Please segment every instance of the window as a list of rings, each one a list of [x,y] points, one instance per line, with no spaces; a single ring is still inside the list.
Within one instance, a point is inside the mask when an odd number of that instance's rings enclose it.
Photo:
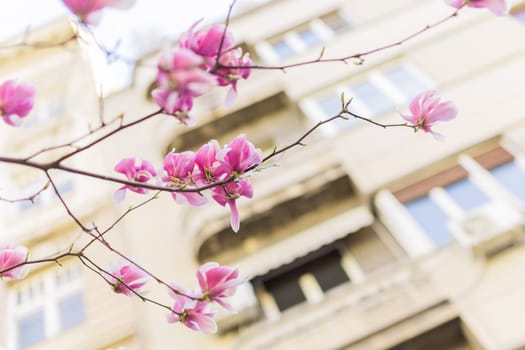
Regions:
[[[517,197],[525,204],[525,168],[521,166],[515,161],[512,161],[496,167],[489,171],[499,183],[506,189],[512,193]]]
[[[324,42],[325,42],[335,35],[349,29],[350,25],[344,15],[337,11],[334,11],[322,16],[319,18],[303,24],[288,32],[281,34],[269,39],[265,42],[261,43],[257,46],[257,52],[266,62],[273,62],[289,58],[307,49],[320,46]]]
[[[401,64],[381,72],[373,71],[360,80],[353,84],[343,83],[317,96],[304,99],[300,104],[304,113],[314,122],[334,116],[341,111],[341,93],[347,98],[353,98],[349,107],[351,111],[368,118],[377,117],[395,110],[399,107],[406,105],[414,96],[432,87],[433,83],[420,72],[409,64]],[[345,120],[339,119],[327,125],[323,130],[332,135],[340,130],[361,124],[358,119]]]
[[[441,247],[453,242],[453,237],[448,228],[450,221],[466,213],[491,202],[489,196],[477,185],[467,177],[448,184],[438,184],[434,187],[429,188],[430,193],[405,203],[404,206],[414,221],[421,227],[424,232],[436,247]]]
[[[474,185],[470,179],[466,178],[455,183],[449,185],[445,187],[445,190],[462,209],[466,211],[471,210],[489,202],[489,198],[475,185]]]
[[[384,227],[376,223],[371,226],[364,227],[319,249],[278,268],[271,270],[264,275],[254,278],[252,282],[259,293],[261,304],[267,315],[277,314],[305,302],[319,302],[333,289],[349,282],[359,282],[365,278],[365,274],[372,273],[398,260],[402,253],[400,248],[391,238],[386,240]],[[269,298],[273,302],[267,302]]]
[[[375,84],[371,81],[368,80],[357,84],[351,87],[351,96],[364,103],[367,109],[371,116],[378,116],[387,112],[394,109],[396,105],[394,100],[392,99],[383,91]]]
[[[452,236],[447,227],[448,218],[444,211],[434,202],[431,199],[427,194],[426,196],[416,199],[405,204],[405,207],[413,218],[423,229],[437,247],[440,247],[449,244],[453,241]]]
[[[9,312],[14,316],[10,319],[16,320],[11,326],[9,344],[9,348],[16,349],[25,349],[60,332],[74,327],[84,322],[86,315],[80,267],[76,265],[72,265],[46,272],[41,275],[28,280],[12,291],[9,307]]]
[[[410,254],[417,255],[451,243],[456,236],[460,242],[464,242],[463,231],[466,237],[472,234],[467,227],[473,226],[479,216],[486,217],[487,221],[493,220],[489,213],[505,212],[510,216],[504,220],[510,225],[510,217],[519,216],[519,210],[523,210],[525,202],[525,169],[521,159],[517,159],[503,148],[499,147],[474,157],[463,155],[459,157],[460,164],[415,183],[391,194],[383,191],[375,198],[379,213],[403,246]]]
[[[311,295],[317,291],[309,291],[304,281],[309,281],[308,285],[312,288],[312,283],[314,289],[320,289],[323,293],[331,289],[350,280],[349,276],[342,267],[342,255],[334,248],[320,256],[314,257],[311,256],[302,258],[300,262],[296,262],[293,267],[286,271],[270,277],[263,281],[264,288],[268,293],[272,295],[280,311],[284,311],[309,299],[307,296]],[[306,276],[311,278],[303,278]]]
[[[390,350],[403,350],[426,349],[447,349],[464,350],[473,349],[468,342],[463,330],[463,326],[461,321],[458,317],[454,319],[442,324],[396,346],[391,348]]]

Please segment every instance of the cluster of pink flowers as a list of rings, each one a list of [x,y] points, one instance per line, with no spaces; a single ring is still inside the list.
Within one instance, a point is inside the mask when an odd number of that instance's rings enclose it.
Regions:
[[[215,313],[212,309],[212,304],[215,302],[232,312],[232,307],[225,299],[233,295],[237,287],[244,282],[239,276],[239,269],[221,266],[217,263],[212,262],[202,265],[197,272],[197,278],[199,285],[199,290],[189,291],[175,284],[170,285],[169,294],[174,300],[172,311],[166,316],[169,323],[179,322],[194,330],[206,333],[214,333],[218,329],[214,317]],[[123,259],[107,271],[111,274],[107,279],[112,285],[114,292],[128,296],[143,293],[143,288],[147,282],[148,276],[141,268]]]
[[[12,126],[16,126],[20,125],[22,118],[26,117],[33,107],[35,91],[36,91],[34,87],[28,84],[18,84],[12,80],[8,80],[0,84],[0,115],[7,124]]]
[[[495,14],[499,16],[508,14],[510,5],[508,0],[445,0],[447,4],[456,8],[460,8],[466,5],[473,8],[486,8]]]
[[[168,322],[172,323],[179,322],[194,330],[206,333],[214,333],[218,330],[214,317],[215,313],[212,309],[212,303],[216,302],[230,311],[233,311],[232,307],[226,302],[225,298],[232,296],[235,292],[237,287],[244,282],[239,276],[239,269],[225,266],[221,266],[217,263],[212,262],[202,265],[197,272],[197,277],[199,285],[199,290],[194,292],[188,292],[181,289],[180,287],[173,285],[169,293],[174,300],[172,312],[167,315]]]
[[[427,91],[416,96],[409,105],[410,115],[405,115],[401,114],[402,118],[403,118],[416,128],[416,131],[420,129],[425,132],[430,133],[437,139],[442,139],[443,136],[433,131],[432,128],[436,122],[453,120],[457,115],[457,110],[451,101],[440,102],[440,98],[435,91]]]
[[[19,245],[18,246],[11,243],[8,244],[0,245],[0,278],[23,279],[27,275],[28,271],[27,266],[17,266],[24,263],[27,259],[28,254],[28,250],[26,247]]]
[[[213,85],[226,86],[232,86],[227,96],[227,105],[234,101],[237,91],[237,80],[241,79],[247,79],[251,73],[249,68],[252,64],[248,54],[243,54],[242,49],[234,47],[233,35],[221,25],[214,25],[204,30],[194,31],[198,21],[182,36],[177,48],[165,50],[161,55],[158,63],[157,88],[152,93],[153,98],[166,114],[174,115],[183,124],[190,125],[195,122],[188,114],[193,106],[194,99],[209,91]]]
[[[228,183],[211,187],[212,197],[220,206],[229,206],[231,214],[231,226],[236,233],[239,229],[240,221],[236,200],[242,196],[251,198],[253,194],[253,189],[249,180],[242,176],[262,162],[262,152],[246,139],[245,135],[241,134],[221,150],[217,141],[213,140],[204,145],[196,152],[188,151],[179,153],[170,152],[165,156],[161,181],[164,186],[181,190],[181,192],[172,192],[172,197],[177,203],[201,206],[208,202],[208,198],[203,193],[190,190],[224,181],[231,180]],[[115,170],[125,175],[129,180],[133,180],[139,183],[146,183],[155,177],[157,173],[149,161],[144,161],[137,166],[134,158],[125,158],[118,163]],[[122,186],[115,194],[116,199],[121,199],[124,191],[129,190],[141,194],[147,193],[139,184],[135,186]]]
[[[135,0],[62,0],[65,5],[71,12],[77,16],[82,23],[90,25],[95,25],[100,21],[102,14],[102,10],[107,7],[119,8],[123,8],[123,9],[131,7],[134,4]]]

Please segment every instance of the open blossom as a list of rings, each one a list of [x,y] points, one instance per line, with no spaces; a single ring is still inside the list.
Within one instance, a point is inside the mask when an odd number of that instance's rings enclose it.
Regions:
[[[262,160],[262,154],[261,150],[256,148],[252,143],[247,140],[245,134],[240,134],[226,146],[227,151],[218,155],[218,161],[222,164],[221,170],[231,175],[240,175],[245,173],[252,166],[260,164]]]
[[[199,148],[195,155],[195,164],[197,167],[198,171],[194,178],[197,184],[202,185],[222,180],[224,173],[219,172],[218,166],[220,165],[217,161],[217,155],[221,152],[219,144],[216,140],[212,140]]]
[[[237,83],[239,79],[246,79],[250,76],[251,70],[249,67],[253,64],[248,53],[243,54],[242,49],[238,48],[237,49],[233,49],[222,54],[219,61],[222,65],[229,67],[236,67],[234,68],[221,68],[217,69],[216,73],[218,77],[217,79],[219,86],[227,86],[231,85],[231,88],[226,97],[226,105],[231,105],[237,96]]]
[[[0,84],[0,115],[6,123],[12,126],[18,126],[20,123],[22,118],[28,115],[33,106],[34,100],[34,96],[36,91],[34,87],[28,84],[18,84],[12,80],[8,80]]]
[[[492,12],[496,15],[504,15],[508,14],[509,8],[509,1],[507,0],[445,0],[447,4],[456,8],[461,8],[465,3],[467,1],[467,6],[474,8],[486,8]]]
[[[167,186],[180,189],[184,189],[194,184],[195,157],[195,153],[190,151],[179,153],[169,152],[164,159],[164,169],[166,173],[162,180]],[[193,192],[171,192],[172,196],[176,202],[182,204],[187,202],[191,205],[196,206],[200,206],[205,204],[208,202],[207,198],[200,194]]]
[[[199,67],[203,64],[203,58],[190,50],[182,48],[170,51],[164,50],[159,60],[157,79],[158,88],[152,92],[152,96],[156,103],[161,107],[165,113],[173,115],[183,123],[187,125],[191,125],[193,121],[188,115],[193,106],[193,100],[207,92],[216,82],[216,78]]]
[[[238,232],[240,225],[240,218],[238,209],[236,204],[236,200],[242,196],[249,198],[252,198],[253,194],[253,189],[251,183],[247,180],[240,180],[231,182],[223,186],[217,186],[212,189],[213,194],[212,197],[219,205],[224,206],[228,205],[230,209],[231,220],[230,220],[232,229],[234,232]]]
[[[235,292],[237,287],[245,281],[239,278],[239,272],[238,268],[232,268],[225,266],[221,266],[217,263],[211,262],[203,265],[197,270],[197,278],[204,298],[207,300],[215,301],[228,310],[233,311],[232,307],[223,299],[232,296]]]
[[[120,293],[129,296],[133,295],[133,291],[140,293],[142,287],[147,283],[148,275],[143,270],[131,263],[125,260],[123,260],[108,269],[108,271],[112,276],[107,277],[108,281],[113,285],[113,289],[116,293]]]
[[[131,7],[135,1],[133,0],[63,0],[63,2],[69,10],[79,18],[82,23],[89,24],[97,24],[100,20],[102,14],[102,10],[106,7],[121,8],[123,9]]]
[[[409,105],[410,115],[400,115],[418,130],[420,129],[426,132],[433,134],[436,138],[440,138],[441,136],[433,131],[432,128],[436,122],[444,121],[448,121],[455,118],[457,114],[457,111],[454,105],[450,102],[440,102],[440,98],[435,91],[428,91],[415,97]]]
[[[201,301],[192,299],[184,295],[181,295],[169,290],[170,296],[175,300],[172,309],[173,311],[166,316],[169,323],[179,322],[191,329],[197,331],[201,331],[208,334],[215,333],[217,330],[217,325],[214,319],[214,313],[211,309],[211,304],[206,301]]]
[[[195,31],[195,27],[199,24],[200,20],[192,25],[186,34],[183,34],[179,42],[180,47],[182,47],[190,49],[197,54],[206,57],[216,57],[219,51],[220,44],[224,34],[224,38],[222,46],[222,52],[225,52],[229,50],[233,47],[234,43],[233,37],[229,31],[225,29],[224,25],[213,25],[206,29]]]
[[[5,244],[0,246],[0,271],[6,270],[22,263],[26,261],[28,253],[28,249],[22,245],[17,246],[13,244]],[[5,277],[13,279],[23,279],[27,275],[28,271],[27,266],[19,266],[8,271],[0,273],[0,277]]]
[[[114,169],[116,171],[126,176],[128,180],[144,183],[148,182],[156,176],[157,174],[152,164],[148,160],[143,160],[138,165],[134,157],[129,158],[125,158],[118,162]],[[114,197],[116,201],[120,201],[124,199],[126,191],[127,190],[141,194],[146,194],[148,190],[140,187],[135,187],[128,185],[124,185],[114,193]]]

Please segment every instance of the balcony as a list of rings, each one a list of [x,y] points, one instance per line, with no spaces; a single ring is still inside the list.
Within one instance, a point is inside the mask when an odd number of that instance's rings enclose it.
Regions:
[[[360,283],[347,283],[330,291],[318,302],[301,304],[283,313],[279,318],[272,320],[268,319],[247,328],[241,333],[235,348],[240,349],[287,349],[300,347],[304,349],[329,349],[345,347],[367,349],[392,347],[428,330],[450,321],[457,317],[457,313],[444,296],[435,287],[423,267],[434,256],[427,256],[424,261],[405,261],[383,270]],[[313,332],[324,335],[321,337],[312,337]]]

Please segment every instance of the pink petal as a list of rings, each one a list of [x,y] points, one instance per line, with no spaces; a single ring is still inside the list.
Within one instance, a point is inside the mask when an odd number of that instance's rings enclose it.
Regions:
[[[240,219],[238,209],[236,205],[236,201],[234,200],[230,200],[227,202],[230,208],[231,218],[231,226],[233,231],[237,233],[240,227]]]

